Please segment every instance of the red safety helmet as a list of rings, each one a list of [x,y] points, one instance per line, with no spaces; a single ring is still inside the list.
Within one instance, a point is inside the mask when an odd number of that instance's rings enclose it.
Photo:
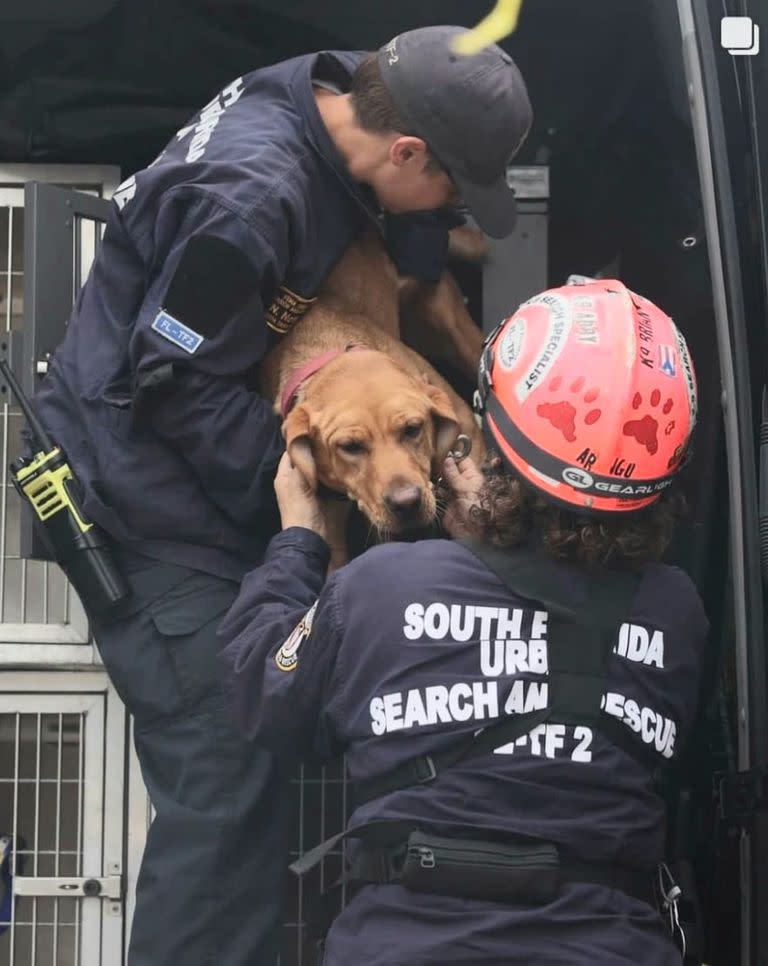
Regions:
[[[650,301],[628,290],[620,281],[587,280],[547,291],[525,302],[511,318],[504,320],[486,340],[479,372],[479,387],[475,402],[485,433],[510,468],[549,499],[586,512],[625,512],[651,505],[670,484],[684,461],[696,418],[697,398],[695,373],[685,340],[671,319]]]

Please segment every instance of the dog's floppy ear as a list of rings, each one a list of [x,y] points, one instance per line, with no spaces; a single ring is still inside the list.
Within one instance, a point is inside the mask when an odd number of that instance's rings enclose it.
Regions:
[[[300,471],[310,486],[315,490],[317,483],[317,475],[315,461],[312,453],[310,432],[311,428],[310,411],[306,405],[297,405],[287,416],[282,425],[282,430],[286,445],[292,465]]]
[[[455,441],[459,431],[459,427],[454,408],[447,394],[438,387],[428,384],[425,390],[430,400],[432,416],[435,424],[435,449],[434,464],[435,468],[439,468],[448,452]]]

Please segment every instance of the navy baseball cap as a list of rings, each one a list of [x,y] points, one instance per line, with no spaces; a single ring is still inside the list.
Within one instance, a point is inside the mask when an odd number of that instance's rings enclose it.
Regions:
[[[507,182],[506,167],[524,142],[532,122],[532,109],[523,77],[510,56],[497,45],[493,45],[470,57],[452,51],[452,42],[457,35],[467,32],[466,28],[453,26],[432,26],[401,33],[378,51],[378,60],[383,81],[398,112],[411,128],[408,133],[421,137],[439,162],[448,172],[460,191],[464,202],[480,228],[493,238],[503,238],[513,230],[516,217],[514,194]]]

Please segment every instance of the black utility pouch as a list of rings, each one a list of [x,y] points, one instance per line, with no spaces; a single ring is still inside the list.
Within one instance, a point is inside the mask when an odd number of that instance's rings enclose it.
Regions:
[[[556,896],[559,884],[559,855],[555,845],[547,843],[504,844],[466,839],[436,837],[417,831],[410,834],[402,872],[402,884],[413,892],[434,893],[458,897],[537,904],[549,902]]]

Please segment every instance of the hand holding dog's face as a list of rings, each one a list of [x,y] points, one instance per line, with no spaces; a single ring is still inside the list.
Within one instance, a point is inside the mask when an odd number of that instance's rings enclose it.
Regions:
[[[442,518],[442,526],[451,537],[456,538],[473,536],[477,528],[473,524],[472,517],[473,511],[479,502],[479,496],[485,477],[470,456],[458,462],[450,456],[443,463],[443,479],[449,495],[445,511]]]
[[[432,523],[436,509],[431,479],[459,433],[454,411],[447,395],[422,379],[415,379],[383,353],[363,350],[345,354],[313,376],[305,388],[300,402],[284,421],[283,430],[290,459],[313,488],[319,483],[348,496],[383,536]]]
[[[333,500],[319,498],[315,489],[307,480],[301,470],[292,463],[290,453],[286,451],[281,459],[275,479],[274,486],[281,517],[282,528],[299,527],[312,530],[324,539],[331,549],[333,567],[339,566],[345,562],[347,557],[346,536],[346,525],[349,514],[350,505]]]
[[[321,506],[315,490],[298,467],[293,465],[290,455],[287,451],[281,458],[275,478],[274,487],[281,518],[282,528],[300,527],[311,530],[325,538],[325,522]]]

